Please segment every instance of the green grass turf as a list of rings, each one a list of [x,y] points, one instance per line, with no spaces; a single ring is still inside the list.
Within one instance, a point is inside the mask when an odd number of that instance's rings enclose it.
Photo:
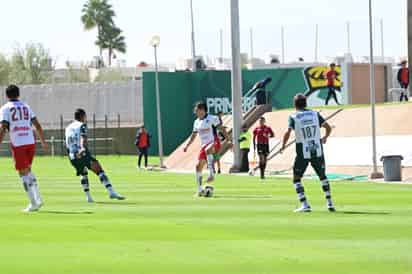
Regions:
[[[314,213],[302,215],[291,213],[297,204],[293,188],[289,180],[269,179],[264,185],[255,177],[221,176],[217,179],[214,199],[196,199],[192,197],[195,187],[192,175],[171,174],[156,172],[137,172],[134,157],[109,157],[99,157],[115,187],[128,198],[125,202],[109,201],[103,188],[95,177],[90,176],[92,192],[97,204],[87,204],[78,179],[66,159],[37,158],[34,166],[46,204],[41,212],[29,215],[19,212],[26,204],[26,198],[19,181],[11,167],[11,159],[0,159],[1,196],[0,205],[0,272],[5,274],[22,273],[74,273],[100,274],[109,273],[123,274],[130,273],[330,273],[350,274],[355,273],[412,273],[412,186],[359,183],[336,183],[332,185],[338,211],[336,215],[326,212],[319,183],[312,181],[306,182],[307,193],[314,209]]]

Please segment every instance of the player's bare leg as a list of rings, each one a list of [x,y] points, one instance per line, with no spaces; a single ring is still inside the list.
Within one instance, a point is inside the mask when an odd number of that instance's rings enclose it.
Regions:
[[[105,187],[109,193],[109,197],[112,199],[123,200],[126,198],[116,192],[100,164],[98,161],[93,161],[91,165],[91,169],[99,178],[101,182]]]
[[[200,197],[203,196],[203,190],[202,181],[203,177],[202,174],[204,166],[208,163],[207,162],[203,160],[199,160],[199,161],[196,166],[196,175],[197,191],[195,195],[196,197]]]
[[[30,202],[26,209],[23,210],[26,212],[31,212],[38,211],[42,205],[43,204],[39,191],[36,178],[34,174],[31,172],[31,168],[29,166],[28,168],[22,169],[18,171],[19,174],[23,182],[23,186],[28,196]]]
[[[215,175],[214,170],[214,161],[215,163],[214,155],[216,152],[214,146],[214,144],[210,144],[205,150],[207,155],[207,164],[209,171],[209,175],[207,181],[209,183],[213,182],[214,180]]]
[[[218,160],[216,160],[217,166],[218,170],[217,168],[217,173],[220,174],[221,174],[221,163],[219,158]]]

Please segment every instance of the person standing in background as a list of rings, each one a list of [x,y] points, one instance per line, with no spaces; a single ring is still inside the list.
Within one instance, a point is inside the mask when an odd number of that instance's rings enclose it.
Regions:
[[[250,151],[250,147],[252,138],[252,134],[249,131],[246,125],[243,125],[239,140],[241,153],[241,165],[240,172],[248,172],[249,170],[249,161],[248,156]]]
[[[275,137],[275,135],[272,129],[268,126],[266,126],[266,120],[263,116],[259,120],[259,126],[254,129],[253,134],[253,142],[255,153],[256,149],[259,156],[259,165],[261,177],[262,180],[266,179],[265,178],[265,171],[267,163],[267,158],[270,152],[269,141],[269,139]]]
[[[256,83],[252,89],[252,91],[256,92],[256,104],[259,105],[264,105],[268,103],[268,95],[266,90],[266,86],[273,81],[271,77],[266,77],[265,79]]]
[[[151,135],[146,131],[144,124],[138,131],[136,138],[135,145],[137,146],[138,150],[138,169],[141,169],[141,165],[142,157],[144,157],[144,161],[145,167],[146,169],[148,165],[148,151],[150,147],[150,141]]]
[[[328,105],[331,98],[333,97],[337,105],[340,105],[337,98],[336,91],[335,82],[337,78],[339,75],[337,71],[336,70],[336,64],[332,63],[330,65],[330,70],[328,71],[326,75],[327,80],[328,94],[325,103],[325,105]]]
[[[405,98],[405,101],[408,101],[408,97],[409,77],[409,70],[407,66],[407,61],[405,60],[401,62],[401,67],[398,72],[397,77],[400,86],[403,90],[402,89],[400,99],[401,103]]]

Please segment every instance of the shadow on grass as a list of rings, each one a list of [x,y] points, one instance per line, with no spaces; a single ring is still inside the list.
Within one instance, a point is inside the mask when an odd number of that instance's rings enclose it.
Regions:
[[[66,215],[85,215],[94,214],[94,212],[88,211],[56,211],[58,210],[53,211],[49,210],[50,211],[41,211],[38,213],[49,214]]]
[[[270,195],[215,195],[214,198],[217,199],[269,199],[274,198]]]
[[[349,215],[389,215],[392,213],[386,212],[370,212],[354,211],[343,211],[339,212],[339,211],[335,213],[337,213]]]
[[[106,205],[120,205],[118,206],[127,205],[139,205],[138,203],[132,202],[126,202],[118,201],[115,201],[111,202],[95,202],[95,204]]]

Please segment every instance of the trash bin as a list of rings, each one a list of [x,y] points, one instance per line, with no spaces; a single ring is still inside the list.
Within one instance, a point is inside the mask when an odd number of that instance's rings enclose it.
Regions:
[[[382,156],[381,159],[382,163],[383,161],[384,175],[384,181],[387,182],[402,181],[402,165],[401,165],[403,158],[404,160],[403,156],[399,155],[388,155],[386,156]]]

